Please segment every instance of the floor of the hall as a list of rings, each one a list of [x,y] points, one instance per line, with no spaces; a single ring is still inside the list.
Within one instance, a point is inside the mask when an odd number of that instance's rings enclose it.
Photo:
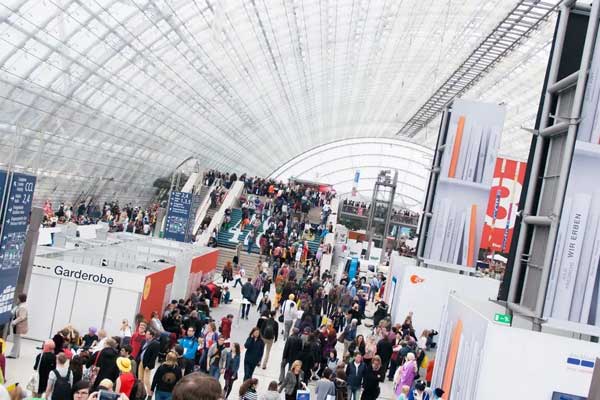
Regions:
[[[211,309],[211,316],[218,323],[222,317],[230,313],[235,315],[234,323],[232,329],[231,342],[238,342],[242,348],[242,357],[239,374],[240,378],[235,382],[229,399],[238,399],[237,395],[243,373],[243,345],[252,327],[254,327],[259,316],[254,306],[248,320],[239,320],[239,302],[241,298],[240,288],[233,290],[234,303]],[[35,347],[41,346],[40,342],[23,339],[20,359],[8,359],[6,367],[6,381],[10,383],[18,382],[24,387],[30,378],[33,371],[34,360],[39,351]],[[266,393],[268,384],[273,380],[278,381],[281,360],[285,342],[280,338],[272,347],[270,358],[266,370],[257,367],[253,376],[259,380],[258,394]],[[381,384],[380,399],[395,399],[392,383],[387,380]],[[359,332],[368,337],[371,331],[362,324],[359,328]],[[338,342],[337,349],[339,354],[343,349],[343,345]],[[308,386],[314,396],[314,382]],[[11,338],[9,335],[7,355],[10,350]],[[80,332],[85,332],[86,327],[78,327]],[[223,377],[220,381],[223,386]]]

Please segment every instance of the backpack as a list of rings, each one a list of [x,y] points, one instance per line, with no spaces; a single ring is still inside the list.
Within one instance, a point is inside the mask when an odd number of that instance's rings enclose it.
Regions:
[[[71,370],[68,370],[66,377],[61,376],[57,369],[52,371],[56,377],[56,381],[53,388],[52,395],[52,400],[68,400],[72,399],[72,389],[71,385],[69,381],[71,376]]]
[[[272,340],[275,336],[275,329],[273,325],[273,321],[269,319],[270,320],[267,320],[263,329],[262,335],[264,339]]]

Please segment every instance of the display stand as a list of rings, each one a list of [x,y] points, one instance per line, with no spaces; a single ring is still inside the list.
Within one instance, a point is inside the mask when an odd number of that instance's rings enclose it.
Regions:
[[[566,395],[587,397],[598,350],[597,344],[514,327],[498,321],[505,320],[504,308],[490,302],[479,302],[456,295],[449,295],[447,306],[442,315],[442,321],[434,364],[432,387],[440,387],[446,392],[443,399],[471,399],[501,400],[506,398],[534,400],[569,399]],[[563,393],[565,397],[552,397],[556,393]]]
[[[390,306],[390,313],[393,324],[402,324],[409,312],[414,312],[413,323],[418,334],[426,329],[439,331],[442,314],[447,307],[448,295],[452,293],[482,302],[496,296],[500,282],[486,277],[475,277],[464,274],[458,274],[451,271],[438,270],[417,266],[414,259],[392,254],[385,292],[385,298]]]
[[[422,265],[437,265],[446,268],[450,265],[456,265],[455,270],[463,272],[465,268],[473,268],[476,264],[486,210],[505,113],[505,107],[500,105],[473,102],[464,100],[456,100],[444,110],[438,138],[420,230],[417,256]]]
[[[589,259],[584,263],[579,256],[587,254],[583,246],[594,246],[594,234],[589,235],[585,225],[593,226],[598,203],[585,207],[586,198],[597,185],[597,173],[600,162],[598,146],[588,143],[597,129],[594,120],[598,103],[597,83],[600,64],[600,53],[597,39],[600,4],[594,1],[591,7],[567,0],[561,6],[539,112],[536,134],[533,140],[529,161],[530,167],[518,239],[514,241],[505,282],[509,292],[503,296],[510,310],[531,320],[533,329],[541,331],[547,318],[551,318],[547,326],[578,334],[591,334],[588,322],[592,317],[589,311],[597,278],[595,274],[598,268]],[[586,91],[589,71],[590,90]],[[571,320],[569,324],[555,322]],[[595,59],[596,67],[592,64],[592,55]],[[583,305],[587,301],[587,313]],[[581,197],[578,192],[587,192]]]

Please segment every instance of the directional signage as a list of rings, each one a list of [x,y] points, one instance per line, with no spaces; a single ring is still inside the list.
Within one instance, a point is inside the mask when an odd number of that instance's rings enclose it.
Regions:
[[[504,314],[496,313],[494,317],[494,321],[497,322],[505,324],[510,324],[512,321],[512,316],[508,314]]]
[[[170,194],[167,212],[164,236],[165,239],[183,242],[185,241],[189,221],[192,202],[192,193],[176,192],[174,191]]]
[[[10,312],[13,304],[14,294],[26,240],[27,230],[32,204],[36,180],[35,176],[18,173],[14,173],[10,176],[3,213],[2,234],[0,238],[0,325],[10,321],[11,317]]]

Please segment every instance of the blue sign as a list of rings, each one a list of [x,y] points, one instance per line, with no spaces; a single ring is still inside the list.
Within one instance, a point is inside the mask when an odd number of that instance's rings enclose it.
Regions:
[[[355,171],[354,182],[356,185],[359,181],[360,177],[360,172],[358,169],[357,171]]]
[[[0,325],[9,322],[11,318],[11,311],[22,258],[25,245],[36,180],[35,176],[18,173],[13,173],[10,178],[3,212],[2,235],[0,239]]]
[[[190,214],[192,202],[192,193],[176,192],[171,192],[167,212],[164,235],[165,239],[183,242],[186,240],[186,235],[190,218]]]

